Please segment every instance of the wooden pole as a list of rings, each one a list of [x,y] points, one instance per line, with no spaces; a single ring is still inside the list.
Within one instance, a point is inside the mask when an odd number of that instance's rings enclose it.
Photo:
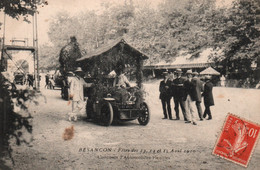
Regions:
[[[1,69],[4,69],[0,71],[4,71],[8,68],[7,67],[3,65],[6,63],[4,57],[4,53],[5,39],[5,31],[6,19],[6,15],[4,12],[4,17],[3,32],[2,44],[2,48],[1,51],[2,49],[1,54]]]
[[[33,31],[33,45],[34,49],[35,49],[35,12],[32,17],[32,21]],[[33,54],[34,68],[33,67],[34,72],[33,70],[34,78],[36,78],[36,61],[35,63],[36,57],[36,50],[35,50],[34,50]],[[36,81],[34,81],[34,85],[33,85],[36,89]]]
[[[37,18],[37,14],[35,11],[35,28],[36,36],[36,40],[35,44],[36,42],[35,46],[36,44],[35,50],[36,48],[36,62],[37,72],[37,77],[36,75],[37,79],[36,77],[37,83],[37,90],[40,90],[40,79],[39,75],[40,77],[39,72],[39,62],[38,47],[38,36],[37,23],[38,25]]]

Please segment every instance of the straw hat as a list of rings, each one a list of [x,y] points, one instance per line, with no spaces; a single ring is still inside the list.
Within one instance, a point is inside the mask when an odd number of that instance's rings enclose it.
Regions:
[[[162,74],[165,76],[169,75],[168,74],[168,72],[163,72]]]
[[[198,72],[193,72],[193,75],[199,75]]]
[[[192,70],[187,70],[186,74],[192,74]]]
[[[182,70],[180,69],[176,69],[175,73],[182,73]]]
[[[82,71],[81,67],[77,67],[77,69],[73,72],[82,72]]]
[[[67,74],[67,76],[73,76],[75,74],[73,72],[69,71]]]

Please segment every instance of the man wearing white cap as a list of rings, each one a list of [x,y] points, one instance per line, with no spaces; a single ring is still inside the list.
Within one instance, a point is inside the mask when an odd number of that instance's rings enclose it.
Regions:
[[[185,93],[186,109],[187,121],[184,123],[192,123],[193,125],[197,125],[195,118],[195,114],[196,106],[195,101],[196,101],[195,97],[196,93],[194,81],[193,83],[192,78],[192,71],[190,70],[186,71],[187,79],[184,83]]]

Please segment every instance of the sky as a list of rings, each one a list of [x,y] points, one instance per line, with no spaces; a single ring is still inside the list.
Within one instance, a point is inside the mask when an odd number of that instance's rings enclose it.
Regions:
[[[98,12],[102,12],[101,3],[109,0],[46,0],[48,1],[48,5],[39,8],[39,15],[37,15],[38,23],[38,29],[39,45],[49,43],[48,34],[47,34],[49,26],[50,20],[53,16],[59,12],[63,11],[67,11],[71,15],[75,15],[78,13],[83,12],[87,10],[94,10]],[[33,35],[32,37],[33,28],[32,24],[29,24],[22,21],[18,21],[7,16],[6,17],[6,28],[5,26],[6,34],[6,43],[8,44],[12,43],[9,41],[14,38],[18,39],[22,39],[27,38],[28,40],[28,45],[32,45]],[[145,1],[150,2],[152,7],[155,7],[164,0],[133,0],[135,4],[142,3],[140,2]],[[231,4],[232,0],[217,0],[217,4],[220,6],[225,6]],[[110,0],[108,1],[114,3],[124,3],[125,0]],[[3,22],[4,18],[2,11],[0,14],[0,22]],[[1,38],[3,34],[3,28],[0,31]],[[23,44],[18,44],[21,45]]]

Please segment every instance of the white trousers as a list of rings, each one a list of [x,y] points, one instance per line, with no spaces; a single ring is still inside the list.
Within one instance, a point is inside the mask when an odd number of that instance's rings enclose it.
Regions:
[[[196,102],[191,99],[190,95],[188,95],[186,101],[186,110],[187,120],[189,121],[196,122],[195,116],[196,108]]]
[[[80,100],[81,101],[72,101],[72,113],[80,113],[81,112],[84,107],[85,109],[85,102]]]

